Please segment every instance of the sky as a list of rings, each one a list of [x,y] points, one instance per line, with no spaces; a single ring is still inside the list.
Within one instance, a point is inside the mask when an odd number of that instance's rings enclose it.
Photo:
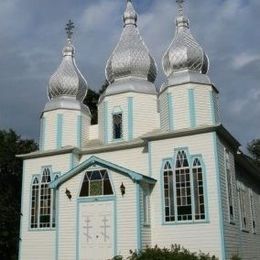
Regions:
[[[38,141],[40,124],[39,118],[47,100],[47,87],[50,76],[54,73],[61,60],[61,52],[66,40],[64,28],[68,20],[72,19],[76,26],[73,42],[76,48],[76,61],[79,68],[87,80],[90,88],[98,91],[105,79],[105,68],[106,62],[118,42],[122,29],[122,17],[126,0],[0,0],[0,129],[13,129],[24,138],[32,138]],[[224,125],[241,143],[245,148],[249,141],[255,138],[260,138],[260,8],[260,0],[186,0],[185,11],[190,20],[192,33],[207,53],[210,60],[210,70],[209,75],[211,80],[220,92],[220,98],[222,121]],[[138,20],[138,26],[141,34],[152,55],[156,60],[159,70],[156,85],[158,89],[165,79],[161,64],[162,55],[170,44],[175,32],[176,5],[175,0],[132,0],[139,15]]]

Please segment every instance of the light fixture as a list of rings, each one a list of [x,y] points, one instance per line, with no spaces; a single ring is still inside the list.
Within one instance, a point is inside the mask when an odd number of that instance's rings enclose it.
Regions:
[[[120,187],[120,190],[123,197],[125,194],[125,187],[123,183],[123,181]]]
[[[71,192],[66,188],[66,189],[65,193],[70,200],[72,197]]]

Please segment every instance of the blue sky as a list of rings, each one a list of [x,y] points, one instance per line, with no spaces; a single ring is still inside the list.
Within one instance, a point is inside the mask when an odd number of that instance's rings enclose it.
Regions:
[[[122,14],[125,7],[125,0],[24,0],[0,0],[0,86],[1,90],[0,101],[0,128],[12,128],[24,137],[38,139],[39,133],[39,117],[47,99],[46,91],[49,78],[61,61],[61,52],[65,42],[64,26],[68,19],[72,19],[77,26],[74,37],[77,64],[92,89],[98,90],[105,79],[104,69],[106,62],[118,40],[122,29]],[[244,146],[252,139],[260,137],[260,42],[260,0],[186,0],[186,13],[190,19],[192,32],[209,56],[211,65],[209,75],[211,79],[220,92],[221,111],[223,123]],[[173,37],[175,29],[176,5],[174,0],[133,0],[139,16],[138,23],[140,31],[151,53],[155,57],[159,70],[159,75],[156,82],[158,88],[165,79],[161,66],[161,58]]]

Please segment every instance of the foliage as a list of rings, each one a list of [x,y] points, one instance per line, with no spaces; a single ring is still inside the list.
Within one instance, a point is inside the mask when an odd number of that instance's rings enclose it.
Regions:
[[[97,124],[98,117],[97,108],[98,101],[99,97],[99,94],[94,91],[90,89],[89,89],[86,97],[83,103],[88,106],[92,115],[91,125],[92,124]]]
[[[98,107],[97,109],[99,97],[104,93],[109,84],[107,80],[105,80],[98,93],[90,89],[89,89],[86,97],[83,103],[88,106],[91,112],[92,116],[91,124],[97,124],[98,120]]]
[[[169,248],[164,248],[162,249],[157,246],[153,248],[147,248],[144,250],[140,252],[136,252],[130,251],[130,256],[126,259],[131,260],[216,260],[218,259],[214,256],[210,256],[209,254],[198,253],[200,254],[190,252],[190,251],[178,245],[172,245],[172,247],[168,249]],[[124,258],[118,256],[113,259],[114,260],[121,260]]]
[[[247,147],[248,150],[253,159],[258,167],[260,167],[260,139],[255,139],[249,143]]]
[[[233,255],[231,258],[231,260],[243,260],[237,255]]]
[[[0,259],[6,260],[17,259],[19,237],[20,207],[20,203],[22,172],[22,159],[16,157],[16,155],[30,152],[36,150],[37,146],[33,140],[24,140],[12,130],[6,131],[0,131],[0,206],[1,210],[0,219]]]

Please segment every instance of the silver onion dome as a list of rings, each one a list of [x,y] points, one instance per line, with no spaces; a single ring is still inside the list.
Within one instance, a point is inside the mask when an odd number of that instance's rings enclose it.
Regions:
[[[68,32],[68,27],[66,28],[68,36],[66,44],[63,50],[63,58],[61,63],[55,73],[51,77],[49,81],[48,90],[48,95],[51,100],[62,96],[75,98],[77,100],[81,102],[83,101],[87,93],[88,87],[87,83],[85,79],[77,67],[74,57],[75,52],[75,48],[72,44],[71,37],[72,33],[71,31],[74,27],[72,21],[66,26],[72,26]]]
[[[176,0],[179,6],[179,12],[178,16],[176,20],[176,31],[175,36],[170,46],[164,55],[162,62],[164,71],[167,77],[170,78],[176,76],[177,73],[182,74],[181,72],[185,71],[189,71],[194,74],[194,73],[207,74],[209,67],[209,61],[207,56],[200,45],[194,38],[191,33],[189,27],[189,20],[184,16],[183,11],[183,6],[184,0]]]
[[[157,68],[154,60],[151,56],[148,49],[145,44],[140,35],[139,31],[137,27],[137,14],[134,8],[131,0],[127,0],[127,6],[123,16],[124,26],[119,43],[117,45],[107,63],[106,68],[106,78],[111,84],[119,79],[123,79],[127,77],[131,77],[148,80],[150,82],[154,82],[156,78],[157,74]]]

